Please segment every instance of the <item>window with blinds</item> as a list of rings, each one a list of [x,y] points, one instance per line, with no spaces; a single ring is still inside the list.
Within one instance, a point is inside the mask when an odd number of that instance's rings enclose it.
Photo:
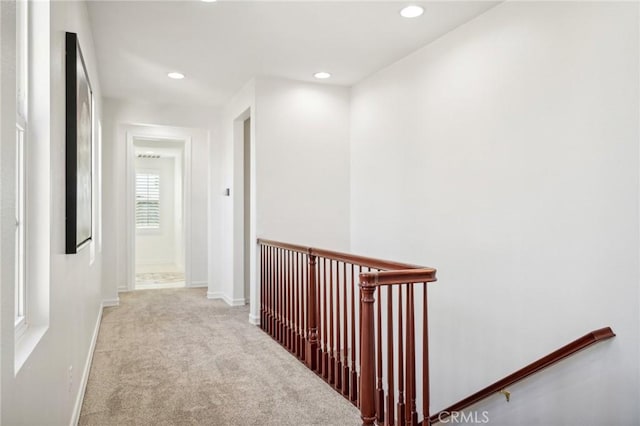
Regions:
[[[160,229],[160,176],[156,173],[136,173],[136,228],[141,229]]]

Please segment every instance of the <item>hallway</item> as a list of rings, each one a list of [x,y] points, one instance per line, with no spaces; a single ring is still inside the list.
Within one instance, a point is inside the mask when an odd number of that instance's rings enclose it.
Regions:
[[[229,308],[220,300],[206,300],[205,289],[164,289],[122,293],[120,307],[105,308],[80,418],[80,425],[178,424],[201,425],[360,425],[359,411],[258,328],[246,322],[248,307]]]
[[[389,419],[435,419],[463,399],[480,393],[486,401],[472,408],[480,421],[487,410],[492,426],[602,425],[640,426],[640,11],[640,1],[385,0],[373,1],[144,0],[0,0],[0,403],[0,426],[154,425],[336,425],[390,423]],[[606,338],[606,342],[514,387],[505,379],[563,348]],[[389,264],[381,258],[411,266],[385,273]],[[436,283],[429,272],[410,265],[425,265],[438,270]],[[333,381],[349,401],[328,386]]]

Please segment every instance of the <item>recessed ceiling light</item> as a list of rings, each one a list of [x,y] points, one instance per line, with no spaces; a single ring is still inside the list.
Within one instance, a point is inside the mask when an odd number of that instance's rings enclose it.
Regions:
[[[185,77],[184,74],[177,72],[171,72],[167,74],[169,78],[179,80],[179,79],[183,79]]]
[[[215,2],[218,0],[202,0],[200,1],[207,2]]]
[[[424,12],[424,10],[422,7],[415,5],[405,6],[400,12],[401,17],[409,18],[413,18],[421,16]]]
[[[318,79],[327,79],[331,77],[331,74],[327,72],[318,72],[314,74],[314,77]]]

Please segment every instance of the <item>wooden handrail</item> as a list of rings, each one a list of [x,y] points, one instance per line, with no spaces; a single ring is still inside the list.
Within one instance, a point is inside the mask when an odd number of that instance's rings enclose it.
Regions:
[[[259,238],[257,241],[258,245],[269,246],[269,247],[280,248],[290,250],[295,252],[304,253],[308,253],[311,248],[304,246],[276,241],[264,239]]]
[[[304,246],[276,241],[265,239],[258,239],[258,245],[274,247],[312,255],[346,263],[355,264],[374,269],[387,270],[418,269],[428,268],[423,266],[385,260],[362,256],[323,249]]]
[[[364,286],[378,286],[400,284],[409,284],[431,282],[437,281],[436,274],[436,270],[432,268],[421,268],[417,269],[408,269],[387,271],[360,273],[360,283]]]
[[[609,326],[593,331],[545,356],[517,371],[473,394],[466,398],[435,414],[430,417],[430,423],[433,424],[447,418],[452,412],[459,412],[492,395],[503,390],[507,387],[528,377],[598,342],[614,337],[616,335]]]

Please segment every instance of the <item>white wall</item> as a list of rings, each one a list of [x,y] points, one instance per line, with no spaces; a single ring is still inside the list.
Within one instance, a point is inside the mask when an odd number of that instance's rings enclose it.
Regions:
[[[475,408],[488,411],[492,424],[516,425],[551,424],[638,424],[639,377],[638,364],[639,309],[638,240],[639,35],[637,3],[537,2],[506,2],[406,58],[377,73],[353,88],[351,115],[351,237],[353,252],[438,267],[439,281],[430,286],[431,373],[432,411],[437,411],[594,329],[610,325],[618,336],[511,389],[513,395],[508,405],[499,394]]]
[[[126,201],[126,134],[127,124],[148,127],[160,137],[164,129],[176,132],[183,136],[191,138],[191,175],[186,179],[191,181],[191,228],[190,264],[192,285],[205,285],[208,280],[208,221],[209,140],[217,131],[219,113],[216,109],[181,107],[183,106],[160,106],[105,98],[104,103],[103,171],[104,191],[104,251],[105,261],[113,268],[105,268],[103,279],[103,295],[106,300],[117,300],[118,288],[125,289],[129,278],[126,266],[127,244],[126,232],[127,226],[127,217],[125,209],[115,209],[110,206],[124,206]]]
[[[348,250],[350,245],[349,225],[350,190],[349,185],[349,88],[271,78],[259,78],[256,85],[256,121],[257,225],[258,236],[265,238],[335,250]]]
[[[65,80],[64,73],[65,31],[77,32],[92,85],[95,100],[96,128],[101,116],[101,98],[93,45],[85,3],[75,2],[32,2],[33,11],[39,16],[36,26],[41,38],[32,62],[37,72],[32,82],[37,89],[37,97],[31,100],[35,113],[30,116],[30,149],[43,149],[46,154],[44,161],[29,171],[29,179],[37,180],[45,177],[50,186],[44,185],[40,188],[49,197],[35,210],[41,219],[40,228],[32,227],[30,231],[35,238],[46,243],[43,247],[49,253],[46,260],[35,265],[39,279],[47,279],[46,285],[38,295],[40,305],[49,319],[43,335],[18,372],[14,371],[15,349],[13,327],[13,219],[8,201],[14,199],[4,184],[13,181],[13,166],[7,169],[3,163],[2,213],[2,354],[2,413],[0,423],[10,425],[27,425],[40,424],[61,425],[70,424],[79,413],[83,374],[88,374],[88,362],[101,306],[100,281],[102,261],[99,248],[93,243],[74,255],[65,255],[65,234]],[[4,107],[16,99],[3,90],[3,131],[11,131],[2,135],[3,161],[5,153],[13,149],[14,142],[13,129],[4,127],[6,117],[12,119],[16,115]],[[15,75],[4,71],[11,66],[12,58],[5,62],[3,44],[2,89],[15,85]],[[3,20],[14,2],[1,2],[3,41],[7,32],[14,28],[12,22]],[[94,198],[100,198],[100,191],[94,186]]]
[[[258,237],[338,250],[349,250],[349,89],[342,87],[305,83],[282,79],[259,77],[247,84],[226,106],[223,116],[221,139],[223,155],[214,155],[224,160],[219,182],[212,178],[212,213],[219,210],[213,203],[220,203],[222,246],[212,252],[215,275],[211,282],[221,283],[210,289],[209,297],[222,297],[229,303],[235,304],[244,300],[242,255],[244,238],[243,221],[243,154],[242,123],[251,115],[252,186],[255,190],[251,221],[254,234],[250,238]],[[259,317],[258,291],[251,291],[251,320],[255,322]],[[231,197],[223,197],[224,188],[231,188]],[[253,252],[251,265],[255,266],[255,252]],[[254,278],[250,288],[255,289],[257,285]]]
[[[136,251],[135,255],[136,267],[136,272],[165,272],[177,270],[180,256],[179,243],[180,237],[178,233],[180,229],[175,222],[175,215],[180,213],[181,205],[180,201],[176,196],[176,176],[175,158],[135,158],[136,173],[158,173],[160,181],[160,229],[136,229]]]

